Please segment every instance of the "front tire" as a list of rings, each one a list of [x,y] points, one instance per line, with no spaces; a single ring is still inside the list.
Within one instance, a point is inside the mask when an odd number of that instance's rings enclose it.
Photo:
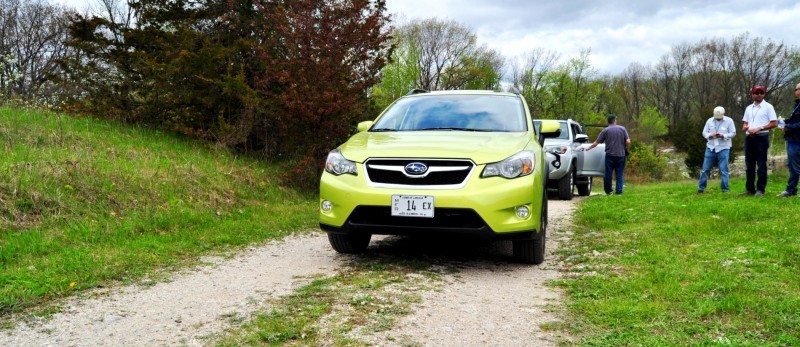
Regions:
[[[587,177],[588,181],[588,183],[578,183],[576,184],[579,196],[589,196],[591,193],[592,187],[593,177]]]
[[[573,169],[570,170],[567,175],[561,178],[558,182],[558,195],[560,200],[570,200],[573,198],[573,194],[575,175],[575,170],[573,165]]]
[[[515,260],[522,263],[535,264],[541,264],[544,260],[546,237],[546,232],[548,221],[547,205],[548,205],[546,194],[543,196],[542,209],[540,219],[540,224],[538,232],[533,239],[525,240],[513,240],[513,256]]]
[[[362,233],[354,234],[328,233],[329,242],[333,249],[339,253],[352,254],[363,253],[368,246],[371,238],[371,234],[360,234]]]

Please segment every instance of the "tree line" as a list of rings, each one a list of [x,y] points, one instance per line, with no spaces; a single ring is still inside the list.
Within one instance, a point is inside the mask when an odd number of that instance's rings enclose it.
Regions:
[[[690,169],[702,163],[702,124],[715,106],[723,106],[737,123],[750,100],[749,91],[753,84],[767,85],[767,97],[779,113],[791,110],[792,90],[800,70],[800,52],[797,47],[744,33],[731,38],[713,38],[674,46],[655,64],[633,63],[619,75],[602,75],[590,64],[591,50],[563,60],[558,52],[535,48],[520,57],[508,57],[479,43],[472,29],[455,21],[434,18],[397,22],[386,12],[385,1],[353,0],[99,0],[96,9],[83,13],[41,0],[0,0],[0,93],[4,99],[61,105],[67,110],[177,131],[287,163],[286,178],[293,185],[314,188],[326,152],[348,137],[357,121],[374,118],[385,106],[415,87],[431,90],[464,89],[520,90],[536,118],[562,119],[571,118],[586,124],[603,124],[607,114],[614,113],[644,148],[667,140],[686,153]],[[738,138],[733,151],[742,147]]]

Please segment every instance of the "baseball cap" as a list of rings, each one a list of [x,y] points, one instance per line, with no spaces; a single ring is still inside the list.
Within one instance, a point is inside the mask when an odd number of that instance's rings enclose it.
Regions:
[[[752,88],[751,93],[755,93],[756,91],[760,91],[764,93],[765,93],[765,87],[762,85],[757,85]]]
[[[719,106],[718,106],[714,108],[713,113],[713,117],[716,119],[722,119],[725,114],[725,110],[723,107]]]

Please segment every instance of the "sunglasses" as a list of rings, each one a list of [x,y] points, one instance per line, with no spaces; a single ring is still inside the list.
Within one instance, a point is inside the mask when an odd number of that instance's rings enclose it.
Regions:
[[[752,94],[757,95],[761,95],[766,94],[762,91],[755,91],[757,92],[753,92]]]

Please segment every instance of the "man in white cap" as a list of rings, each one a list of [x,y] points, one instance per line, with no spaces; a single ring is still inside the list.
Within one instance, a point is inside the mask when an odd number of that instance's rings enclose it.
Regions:
[[[703,137],[707,139],[707,145],[705,151],[704,160],[698,186],[698,194],[703,194],[706,188],[710,172],[715,164],[719,167],[721,182],[721,191],[724,193],[729,191],[729,175],[728,164],[732,139],[736,133],[735,125],[733,121],[730,117],[725,116],[725,111],[723,107],[719,106],[713,110],[713,117],[709,118],[706,123],[702,132]]]

